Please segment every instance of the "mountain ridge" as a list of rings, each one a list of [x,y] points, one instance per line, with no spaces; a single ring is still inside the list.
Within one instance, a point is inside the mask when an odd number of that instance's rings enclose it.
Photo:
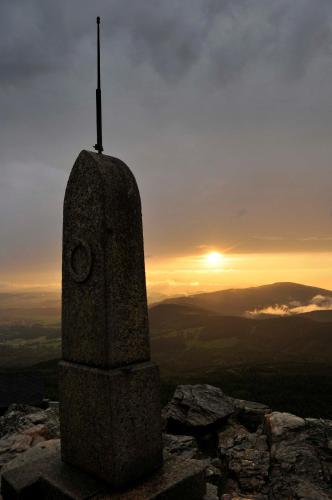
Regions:
[[[279,306],[288,309],[313,305],[320,308],[319,304],[314,304],[313,301],[317,296],[322,299],[330,299],[332,309],[332,291],[322,288],[290,282],[276,282],[276,283],[254,287],[242,288],[233,288],[211,292],[206,292],[190,295],[165,299],[150,306],[150,309],[161,304],[173,304],[194,306],[203,309],[220,314],[226,314],[229,316],[244,316],[252,311],[259,311],[269,307]]]

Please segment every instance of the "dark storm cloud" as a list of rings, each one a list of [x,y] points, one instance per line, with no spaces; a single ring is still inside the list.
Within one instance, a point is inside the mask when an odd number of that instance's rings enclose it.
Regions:
[[[281,49],[279,52],[279,59],[284,59],[286,62],[286,70],[289,75],[294,78],[299,78],[304,75],[309,64],[313,63],[317,56],[327,57],[331,60],[332,48],[331,13],[332,15],[331,2],[322,0],[322,2],[302,2],[301,9],[295,9],[296,1],[292,5],[291,12],[284,11],[284,15],[288,22],[288,30],[281,30]]]
[[[65,29],[62,8],[55,2],[31,2],[3,0],[0,8],[1,44],[0,57],[1,85],[8,84],[22,84],[28,79],[52,71],[57,71],[67,63],[71,45],[69,31]]]
[[[121,48],[134,64],[149,64],[167,81],[176,81],[203,59],[206,64],[205,79],[214,79],[220,84],[227,83],[240,75],[244,69],[263,61],[280,67],[281,72],[294,78],[299,78],[304,74],[308,65],[318,56],[329,56],[331,52],[331,3],[327,0],[297,0],[290,2],[286,0],[227,0],[146,1],[136,2],[132,0],[96,1],[93,5],[77,0],[69,2],[9,0],[3,0],[1,7],[1,84],[19,84],[34,76],[60,71],[73,63],[79,47],[88,39],[92,45],[94,33],[91,29],[91,22],[97,11],[103,13],[103,42],[112,50],[111,40],[119,39],[123,42]]]
[[[95,6],[89,7],[78,0],[67,3],[47,0],[42,2],[36,1],[25,2],[21,0],[11,1],[6,0],[1,7],[1,29],[2,33],[1,56],[1,72],[3,76],[2,83],[17,83],[30,77],[65,68],[72,62],[76,49],[88,35],[92,36],[91,23],[97,10],[103,12],[103,33],[104,43],[120,36],[129,41],[129,55],[136,64],[148,62],[167,79],[179,78],[197,60],[215,15],[226,2],[221,1],[218,8],[215,2],[161,2],[135,2],[127,0],[109,2],[103,1],[96,2]]]
[[[221,84],[229,83],[240,76],[244,70],[257,69],[257,65],[262,64],[275,71],[275,76],[296,79],[302,77],[311,63],[318,57],[331,55],[332,32],[331,27],[331,17],[332,11],[330,2],[323,0],[315,3],[309,0],[301,0],[289,2],[289,0],[269,1],[253,0],[249,2],[234,2],[228,11],[226,16],[220,16],[220,21],[218,33],[212,37],[211,49],[209,53],[211,74],[215,77],[217,82]]]

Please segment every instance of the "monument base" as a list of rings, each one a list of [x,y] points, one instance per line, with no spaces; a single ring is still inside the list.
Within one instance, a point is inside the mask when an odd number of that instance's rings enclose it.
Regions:
[[[108,370],[62,361],[59,365],[59,380],[61,400],[60,409],[60,423],[62,442],[61,448],[63,461],[81,469],[105,481],[113,487],[120,488],[152,473],[162,465],[161,419],[159,373],[158,367],[152,362],[138,363],[122,368]]]
[[[33,461],[7,471],[2,476],[1,492],[4,500],[29,500],[33,499],[44,500],[164,500],[203,500],[206,490],[204,471],[204,466],[193,460],[182,460],[178,458],[171,458],[166,461],[161,469],[139,483],[125,490],[110,490],[106,484],[92,477],[80,470],[61,461],[60,453],[58,449],[52,454],[48,453],[37,461]]]

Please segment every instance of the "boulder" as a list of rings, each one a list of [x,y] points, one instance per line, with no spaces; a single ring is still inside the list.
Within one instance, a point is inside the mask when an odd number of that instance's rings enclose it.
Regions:
[[[217,427],[231,415],[235,412],[234,400],[223,393],[219,388],[203,384],[205,385],[182,385],[178,386],[171,400],[164,410],[163,414],[166,424],[167,432],[179,433],[196,434],[206,433]]]
[[[2,467],[1,471],[2,475],[5,472],[30,463],[39,461],[42,457],[44,459],[49,456],[53,456],[55,452],[60,450],[60,439],[53,439],[39,443],[35,446],[30,448],[23,453],[18,454],[15,458]]]
[[[255,433],[251,433],[241,425],[237,424],[228,427],[223,432],[219,433],[219,454],[224,464],[224,468],[227,475],[232,478],[232,482],[236,481],[239,490],[248,493],[256,493],[267,492],[268,488],[267,484],[269,475],[270,457],[267,439],[261,429]],[[225,490],[230,489],[226,479],[224,486]]]
[[[271,443],[287,438],[291,434],[298,431],[303,429],[305,426],[305,421],[303,418],[293,415],[289,413],[275,412],[265,415],[265,421],[266,431]]]
[[[0,468],[12,460],[18,455],[34,447],[39,444],[60,436],[58,411],[54,409],[43,409],[35,408],[25,405],[11,405],[3,416],[0,417]]]
[[[315,419],[304,419],[288,414],[281,413],[266,415],[267,423],[266,427],[271,445],[270,455],[271,459],[271,466],[269,478],[270,494],[272,499],[300,498],[301,500],[332,499],[331,485],[332,481],[332,454],[328,447],[330,425],[330,421]]]

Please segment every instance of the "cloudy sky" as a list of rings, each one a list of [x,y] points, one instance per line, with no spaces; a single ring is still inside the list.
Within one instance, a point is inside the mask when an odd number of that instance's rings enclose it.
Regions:
[[[331,252],[332,248],[332,2],[328,0],[117,0],[38,0],[2,0],[0,7],[0,207],[0,283],[58,282],[60,269],[62,203],[65,186],[72,165],[81,148],[91,149],[95,142],[95,73],[96,15],[102,18],[102,73],[104,140],[105,153],[122,158],[132,169],[138,181],[142,197],[147,264],[155,274],[184,258],[213,250],[229,255],[246,256],[248,273],[252,256],[262,255],[266,259],[266,269],[271,268],[271,255],[288,258],[289,280],[296,276],[291,271],[299,260],[294,256],[305,255],[301,269],[311,269],[312,277],[304,274],[302,280],[318,283],[314,278],[316,271],[326,278],[319,283],[332,286]],[[263,271],[259,277],[238,279],[237,284],[268,282],[271,277]],[[155,280],[171,283],[165,274]],[[190,275],[187,283],[200,283]]]

